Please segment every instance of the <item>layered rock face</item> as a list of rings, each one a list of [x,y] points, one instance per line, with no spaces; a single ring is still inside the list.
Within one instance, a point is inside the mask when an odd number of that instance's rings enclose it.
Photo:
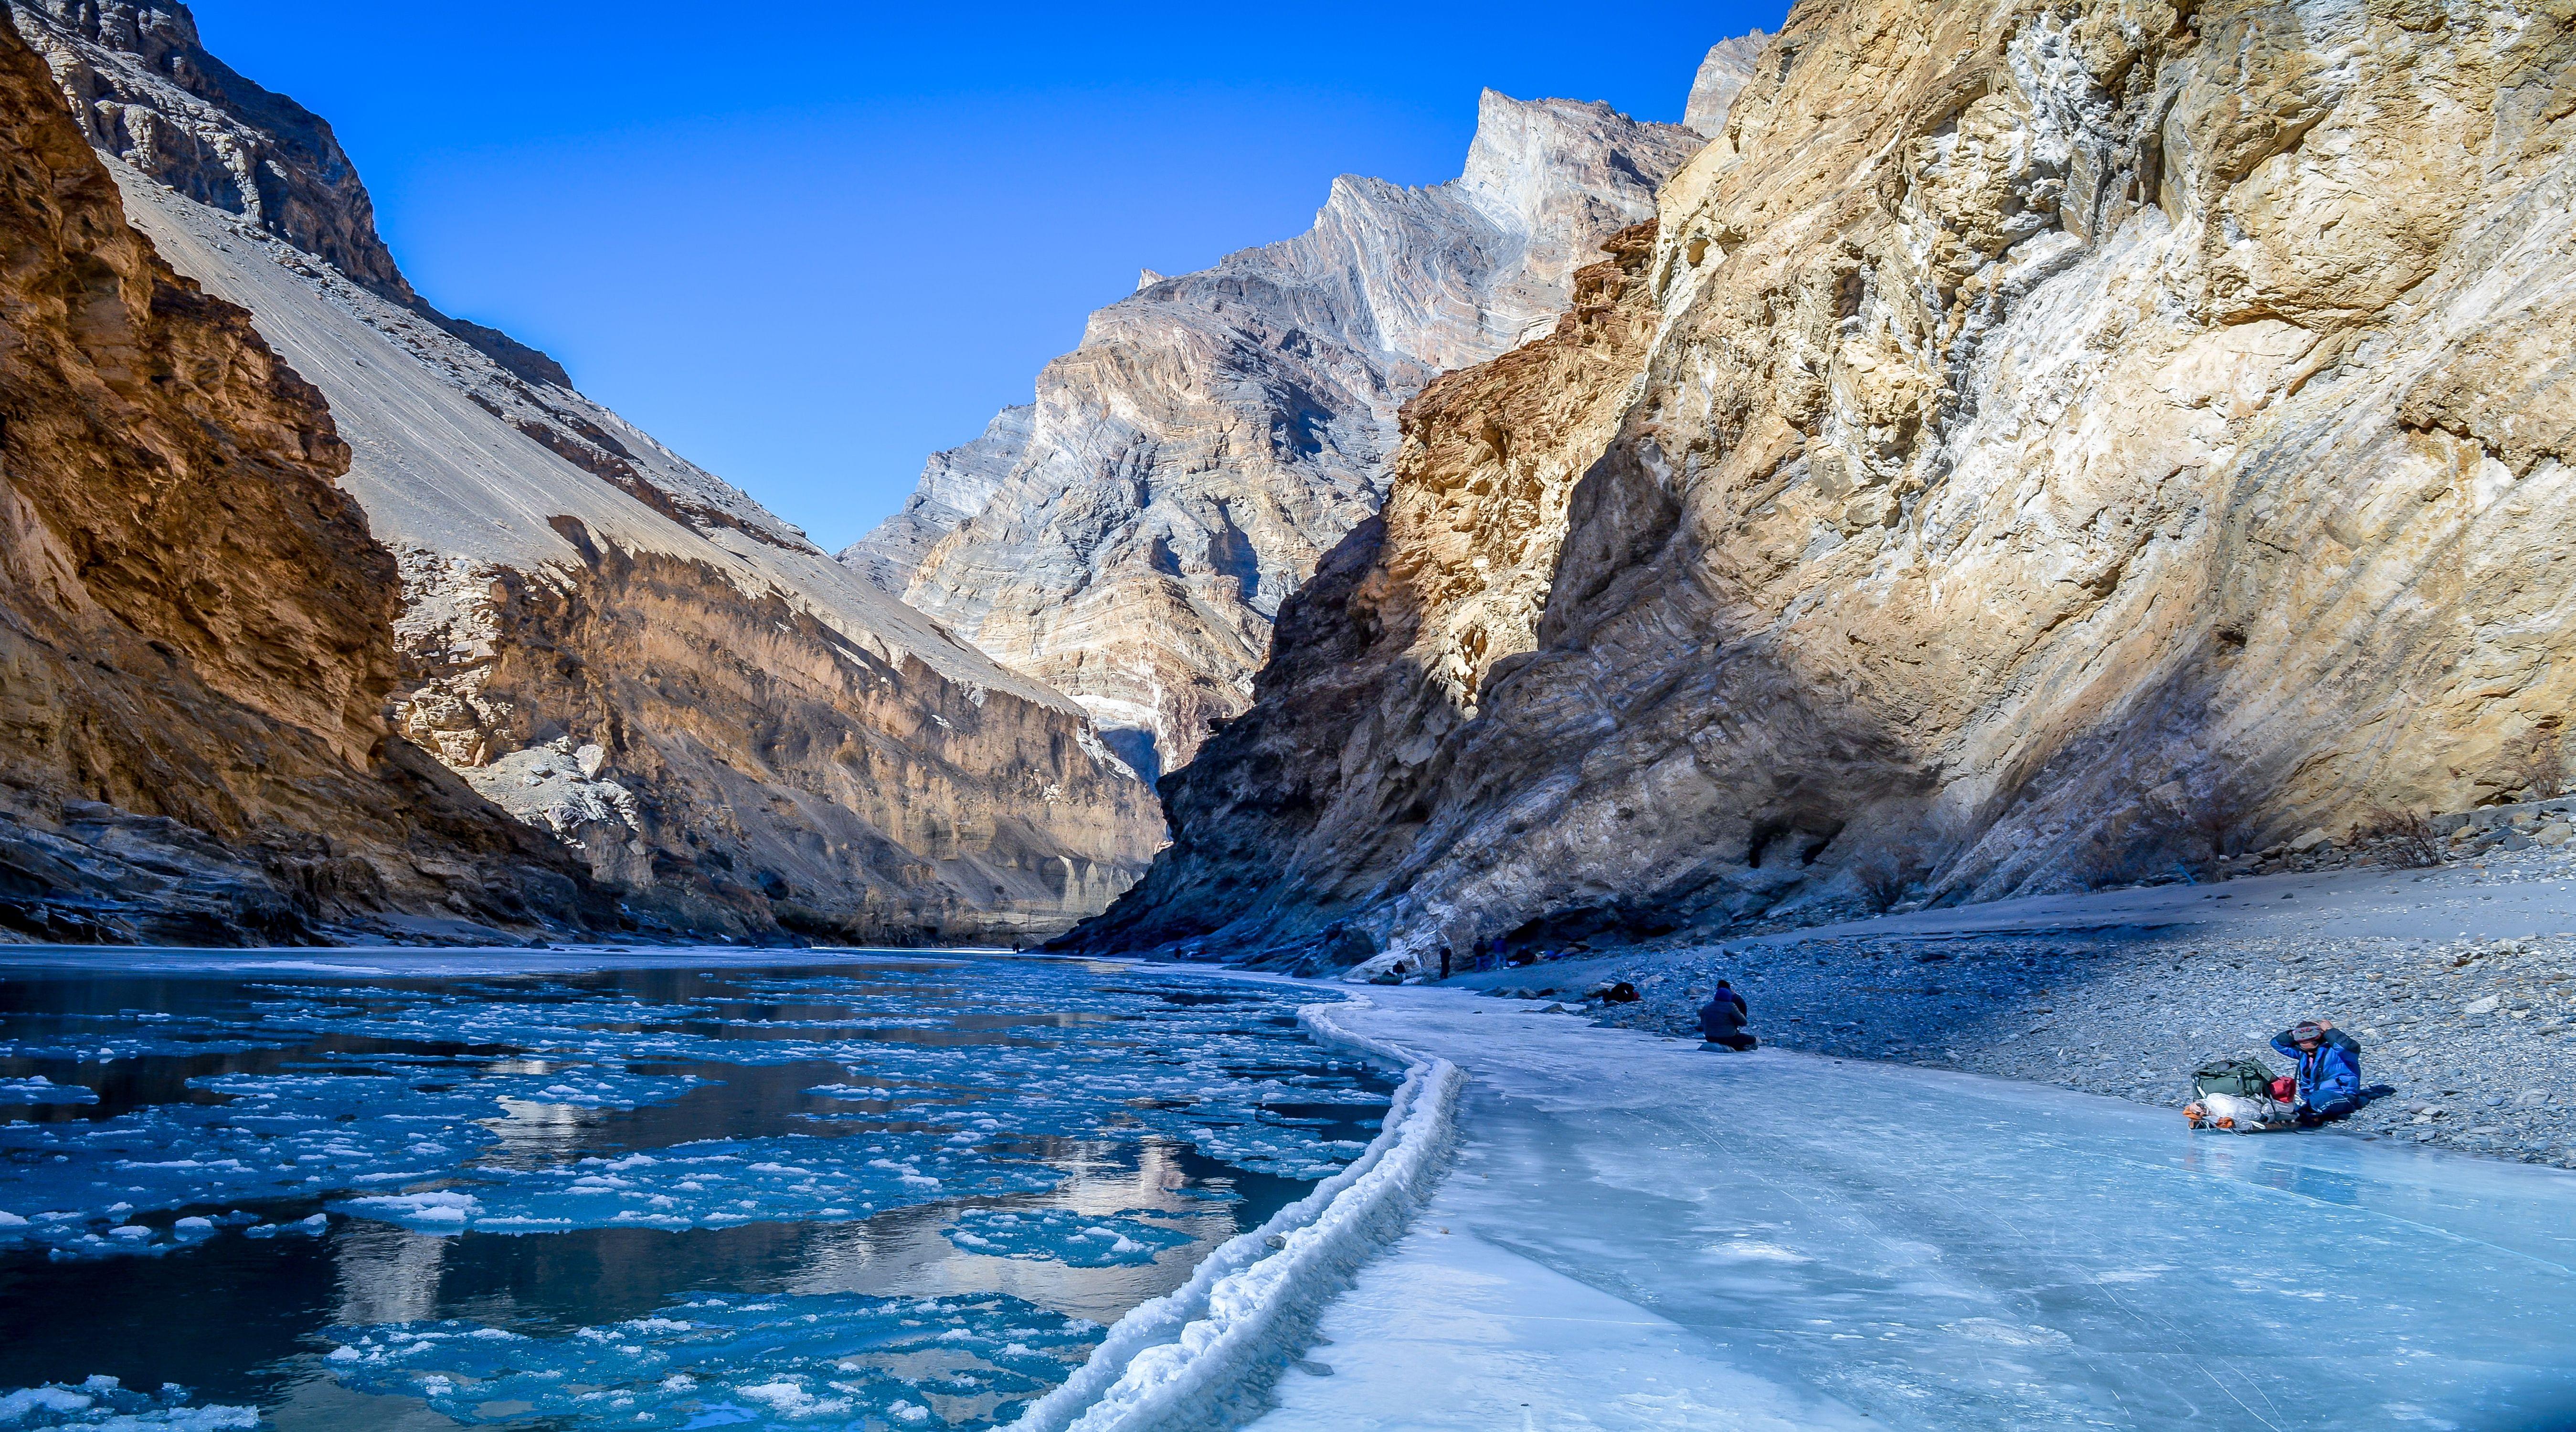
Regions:
[[[0,171],[0,730],[0,937],[74,942],[301,943],[348,934],[405,937],[615,928],[615,913],[553,844],[504,819],[418,752],[386,738],[382,707],[396,680],[397,567],[335,480],[351,460],[319,393],[277,358],[243,313],[174,273],[125,219],[116,185],[64,112],[45,68],[16,35],[0,33],[0,126],[10,160]]]
[[[1421,190],[1344,176],[1306,234],[1174,279],[1148,274],[1135,295],[1093,315],[1082,345],[1041,372],[1034,405],[1005,410],[976,442],[932,458],[909,505],[841,559],[1005,663],[1069,693],[1095,715],[1126,758],[1148,774],[1189,761],[1212,722],[1243,710],[1281,599],[1309,575],[1318,557],[1379,506],[1398,407],[1438,372],[1491,358],[1545,327],[1565,305],[1572,274],[1610,233],[1651,216],[1653,188],[1700,147],[1700,137],[1676,126],[1638,123],[1599,104],[1520,102],[1488,91],[1462,178]]]
[[[1101,946],[1195,939],[1212,952],[1391,975],[1506,940],[1557,943],[1597,930],[1728,929],[2165,877],[2320,826],[2338,831],[2384,807],[2458,809],[2540,780],[2575,682],[2576,250],[2567,245],[2576,50],[2565,5],[1837,2],[1801,4],[1735,99],[1720,136],[1664,189],[1650,248],[1624,253],[1607,311],[1415,400],[1382,525],[1360,530],[1288,606],[1256,702],[1170,788],[1176,842],[1143,886],[1078,938]]]
[[[233,214],[326,262],[367,289],[427,318],[528,380],[569,386],[569,378],[550,357],[489,328],[443,315],[413,291],[375,229],[371,199],[325,120],[243,77],[203,48],[191,13],[171,0],[10,0],[14,27],[42,52],[92,145],[182,195]]]
[[[1003,668],[873,588],[743,493],[679,458],[533,361],[501,361],[516,345],[469,341],[412,295],[375,237],[362,189],[319,120],[211,65],[178,5],[22,5],[14,10],[115,169],[133,219],[181,271],[250,311],[264,335],[322,390],[353,455],[343,482],[401,564],[394,725],[511,813],[571,845],[648,928],[765,937],[784,929],[821,938],[885,941],[1049,933],[1099,909],[1140,872],[1162,832],[1149,790],[1106,750],[1078,706]],[[210,155],[247,154],[251,179],[224,191],[204,165],[169,162],[178,132],[199,136]],[[115,155],[150,157],[176,190]],[[266,173],[285,198],[251,200]]]
[[[1758,29],[1718,43],[1704,58],[1686,102],[1684,124],[1698,134],[1714,137],[1722,132],[1735,99],[1755,77],[1758,63],[1774,37]]]

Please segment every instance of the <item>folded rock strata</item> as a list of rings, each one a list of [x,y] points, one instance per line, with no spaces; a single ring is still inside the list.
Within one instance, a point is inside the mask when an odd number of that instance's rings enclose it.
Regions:
[[[1149,774],[1188,762],[1212,722],[1242,710],[1280,603],[1331,546],[1379,505],[1398,406],[1440,371],[1486,360],[1544,329],[1565,304],[1572,274],[1610,233],[1651,216],[1654,187],[1700,147],[1700,137],[1677,126],[1636,122],[1600,104],[1515,100],[1487,91],[1462,178],[1419,190],[1352,176],[1337,179],[1310,232],[1175,279],[1148,274],[1136,294],[1093,315],[1082,344],[1040,373],[1034,404],[1004,410],[977,441],[932,458],[909,505],[841,558],[1007,665],[1053,684],[1090,709],[1129,761]]]
[[[1150,791],[1101,744],[1080,707],[964,645],[866,583],[757,503],[571,389],[542,356],[436,314],[412,294],[374,233],[362,186],[319,119],[223,70],[201,51],[183,6],[49,2],[12,8],[116,173],[133,220],[183,273],[250,311],[263,334],[324,394],[353,455],[342,483],[401,565],[394,725],[507,811],[572,845],[647,927],[710,934],[895,941],[1050,933],[1101,907],[1140,872],[1161,834]]]
[[[0,402],[0,940],[220,944],[317,942],[347,937],[481,939],[618,928],[614,908],[558,846],[505,818],[415,749],[387,737],[381,709],[396,680],[397,566],[336,480],[351,459],[320,394],[278,358],[241,311],[173,272],[126,220],[115,183],[65,113],[43,64],[13,33],[0,38]]]
[[[2454,809],[2543,783],[2576,676],[2576,248],[2569,247],[2576,54],[2567,4],[1820,1],[1800,5],[1754,69],[1713,143],[1664,188],[1649,248],[1622,247],[1601,301],[1544,342],[1432,387],[1411,405],[1383,521],[1358,530],[1288,605],[1255,702],[1167,790],[1176,841],[1141,887],[1075,938],[1096,946],[1189,941],[1209,953],[1388,977],[1507,944],[1562,944],[1593,932],[1744,928],[2184,875],[2295,832],[2370,823],[2381,808]]]

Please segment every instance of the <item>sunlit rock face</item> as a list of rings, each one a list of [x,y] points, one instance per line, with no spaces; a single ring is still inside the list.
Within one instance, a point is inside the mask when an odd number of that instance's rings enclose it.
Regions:
[[[2576,250],[2567,244],[2576,58],[2565,7],[2299,3],[2010,5],[1848,0],[1801,5],[1755,65],[1709,147],[1664,188],[1652,237],[1603,272],[1604,306],[1540,344],[1434,386],[1411,405],[1383,522],[1357,531],[1286,607],[1254,710],[1209,744],[1169,797],[1177,841],[1145,883],[1082,937],[1102,943],[1174,940],[1383,975],[1504,937],[1554,945],[1595,930],[1723,929],[2167,877],[2319,827],[2339,833],[2381,806],[2456,808],[2530,786],[2575,687]]]
[[[1006,664],[1065,690],[1092,712],[1131,762],[1150,773],[1189,761],[1212,723],[1242,711],[1282,599],[1311,573],[1318,557],[1380,504],[1398,407],[1440,371],[1484,361],[1545,330],[1566,304],[1572,274],[1610,233],[1652,215],[1654,187],[1700,147],[1700,137],[1676,126],[1636,122],[1599,104],[1515,100],[1487,91],[1462,178],[1419,190],[1350,175],[1336,181],[1310,232],[1178,278],[1148,274],[1134,295],[1093,315],[1082,345],[1041,372],[1033,405],[1006,409],[977,441],[932,458],[909,505],[841,558]]]
[[[387,741],[382,711],[396,680],[397,567],[336,481],[351,459],[320,394],[277,357],[243,312],[173,272],[125,219],[116,184],[65,113],[45,66],[14,34],[0,37],[0,389],[0,849],[0,939],[72,942],[305,943],[347,935],[493,938],[616,928],[614,907],[588,888],[564,851],[505,819],[406,743]]]
[[[1746,35],[1731,38],[1712,47],[1699,68],[1685,106],[1684,125],[1701,135],[1714,136],[1723,132],[1726,119],[1737,96],[1754,80],[1758,63],[1774,37],[1758,29]]]
[[[412,295],[375,236],[363,189],[321,121],[205,57],[182,6],[66,3],[12,8],[123,188],[129,214],[181,271],[251,312],[263,333],[325,396],[353,455],[342,483],[401,567],[392,723],[503,808],[574,847],[647,928],[768,937],[781,931],[871,942],[1048,933],[1101,908],[1142,869],[1162,831],[1150,790],[1104,747],[1080,707],[958,642],[864,581],[750,498],[573,390],[541,355],[434,313]]]

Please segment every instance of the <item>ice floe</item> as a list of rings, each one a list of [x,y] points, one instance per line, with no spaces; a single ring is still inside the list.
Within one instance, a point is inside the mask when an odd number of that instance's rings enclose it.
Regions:
[[[1030,1261],[1054,1261],[1078,1268],[1149,1264],[1161,1251],[1193,1242],[1190,1234],[1148,1223],[1127,1214],[1103,1217],[1060,1208],[1022,1210],[979,1208],[967,1210],[942,1231],[952,1244],[969,1252]]]
[[[255,1407],[223,1405],[191,1406],[187,1390],[167,1383],[153,1396],[127,1390],[116,1377],[95,1374],[79,1384],[58,1383],[0,1393],[0,1429],[80,1428],[98,1432],[222,1432],[226,1429],[248,1429],[258,1427],[261,1417]]]
[[[880,1298],[849,1294],[707,1296],[675,1304],[650,1316],[541,1338],[458,1320],[331,1328],[324,1335],[338,1344],[322,1363],[343,1385],[364,1393],[413,1395],[460,1424],[556,1420],[651,1429],[773,1422],[829,1427],[989,1425],[1050,1388],[1087,1355],[1102,1333],[1098,1324],[1054,1314],[1008,1295],[986,1293],[918,1298]]]

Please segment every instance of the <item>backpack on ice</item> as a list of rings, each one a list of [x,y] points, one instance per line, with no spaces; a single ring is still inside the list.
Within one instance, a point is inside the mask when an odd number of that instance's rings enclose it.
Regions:
[[[2274,1076],[2262,1063],[2250,1059],[2221,1059],[2203,1065],[2194,1074],[2195,1090],[2204,1095],[2220,1094],[2243,1098],[2268,1100]]]

